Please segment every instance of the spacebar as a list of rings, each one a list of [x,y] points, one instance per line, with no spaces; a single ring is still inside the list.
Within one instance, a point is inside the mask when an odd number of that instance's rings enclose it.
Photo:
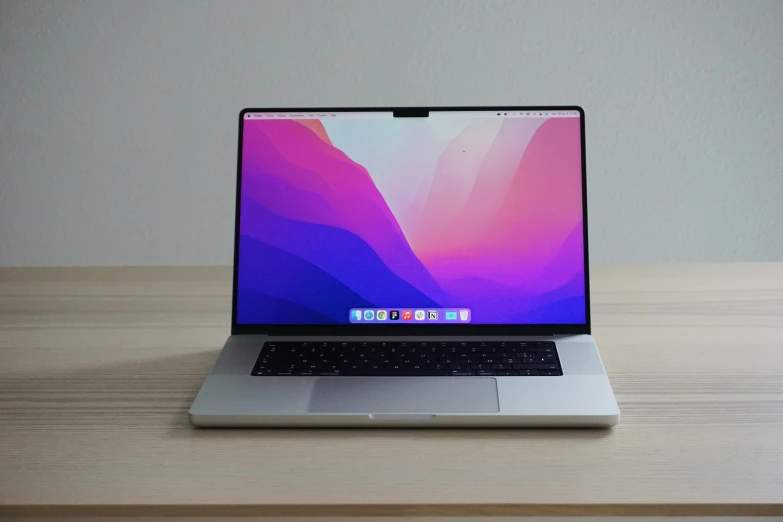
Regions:
[[[350,371],[350,370],[339,374],[346,376],[449,376],[454,375],[457,373],[447,370],[356,370]]]

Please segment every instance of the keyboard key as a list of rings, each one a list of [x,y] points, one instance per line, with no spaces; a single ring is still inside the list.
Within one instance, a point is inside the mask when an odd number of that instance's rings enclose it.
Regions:
[[[531,346],[527,351],[536,353],[541,352],[550,353],[554,353],[554,348],[547,346]]]

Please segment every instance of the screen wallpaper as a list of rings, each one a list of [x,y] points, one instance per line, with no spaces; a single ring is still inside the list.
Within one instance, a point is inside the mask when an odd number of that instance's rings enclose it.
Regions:
[[[360,117],[344,116],[316,119],[244,119],[243,137],[237,316],[237,324],[311,324],[384,322],[388,324],[468,323],[477,324],[582,324],[586,323],[582,213],[580,117],[499,117],[451,116],[422,118]]]

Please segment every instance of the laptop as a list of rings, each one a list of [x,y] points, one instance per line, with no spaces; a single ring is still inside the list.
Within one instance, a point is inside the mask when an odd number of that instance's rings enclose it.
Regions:
[[[193,425],[207,427],[604,427],[618,423],[619,409],[591,332],[588,263],[584,111],[576,106],[555,107],[321,108],[247,109],[240,112],[231,334],[188,412]]]

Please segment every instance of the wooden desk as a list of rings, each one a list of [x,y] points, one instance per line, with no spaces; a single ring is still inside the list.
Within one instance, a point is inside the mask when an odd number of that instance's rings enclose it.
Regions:
[[[775,264],[620,265],[593,268],[594,331],[622,411],[619,427],[603,431],[500,431],[196,430],[190,426],[185,413],[229,332],[230,269],[221,268],[0,269],[0,515],[146,515],[150,516],[287,515],[762,515],[783,515],[783,263]]]

